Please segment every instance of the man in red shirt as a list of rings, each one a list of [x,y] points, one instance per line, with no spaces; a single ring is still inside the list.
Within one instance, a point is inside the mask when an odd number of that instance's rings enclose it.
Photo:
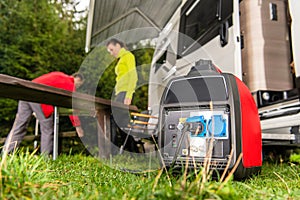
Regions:
[[[52,105],[48,105],[24,101],[19,101],[18,106],[18,110],[13,127],[8,136],[5,143],[4,150],[8,152],[12,152],[15,148],[19,146],[23,138],[26,134],[28,125],[33,112],[36,114],[36,118],[39,120],[41,131],[41,153],[47,154],[51,154],[53,150],[53,134],[54,130],[53,121],[53,115],[54,109]],[[61,72],[50,72],[52,73],[45,74],[31,81],[33,82],[50,86],[63,89],[74,92],[75,90],[83,84],[84,80],[83,76],[77,72],[71,76],[65,74]],[[84,133],[80,125],[80,121],[78,116],[70,116],[70,119],[73,125],[76,129],[78,136],[81,137],[85,134]]]

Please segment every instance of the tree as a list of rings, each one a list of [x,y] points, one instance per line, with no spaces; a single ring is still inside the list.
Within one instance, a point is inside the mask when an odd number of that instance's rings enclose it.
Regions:
[[[17,1],[5,0],[0,0],[0,73],[2,73],[21,78],[30,80],[51,71],[60,71],[71,74],[78,70],[85,56],[84,48],[85,44],[85,37],[86,17],[82,17],[74,21],[77,10],[73,10],[76,4],[75,0],[52,1],[44,0],[21,0]],[[0,121],[1,133],[6,135],[12,123],[16,108],[16,101],[5,99],[0,99],[0,109],[6,111],[0,113]]]
[[[137,106],[140,110],[147,110],[148,108],[148,92],[150,69],[152,59],[154,52],[154,47],[149,44],[144,45],[138,44],[136,50],[133,51],[134,56],[135,55],[137,67],[138,77],[138,83],[137,85],[138,87],[135,92],[133,100],[133,104]]]
[[[0,5],[1,9],[1,16],[0,16],[2,32],[0,34],[1,41],[0,58],[1,67],[0,72],[26,79],[32,79],[40,75],[51,71],[58,70],[70,73],[75,72],[80,65],[84,57],[84,38],[85,30],[75,29],[76,23],[72,19],[74,12],[69,12],[62,8],[67,7],[62,3],[55,2],[51,4],[46,0],[28,0],[16,1],[2,0]],[[82,21],[83,27],[85,27],[85,22]]]

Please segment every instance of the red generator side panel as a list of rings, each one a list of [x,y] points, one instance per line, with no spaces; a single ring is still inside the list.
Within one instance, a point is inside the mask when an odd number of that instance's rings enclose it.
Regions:
[[[242,137],[242,142],[243,162],[243,166],[246,168],[254,167],[258,167],[262,165],[262,136],[259,116],[257,107],[253,98],[248,88],[241,80],[236,77],[236,82],[238,87],[240,98],[241,107]]]

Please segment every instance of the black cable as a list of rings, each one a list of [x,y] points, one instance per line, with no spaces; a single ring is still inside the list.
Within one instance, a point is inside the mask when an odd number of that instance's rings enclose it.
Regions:
[[[173,168],[175,164],[176,160],[178,156],[179,151],[181,147],[182,143],[184,137],[188,131],[187,131],[190,126],[189,124],[185,123],[184,122],[184,126],[182,130],[181,129],[181,134],[178,145],[176,149],[175,154],[172,161],[171,166],[171,168]]]

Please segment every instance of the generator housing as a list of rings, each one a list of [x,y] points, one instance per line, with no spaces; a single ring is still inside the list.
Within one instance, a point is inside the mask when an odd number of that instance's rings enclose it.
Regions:
[[[209,165],[211,169],[224,170],[228,164],[230,170],[237,164],[239,165],[235,173],[235,178],[243,178],[253,173],[258,172],[262,164],[262,151],[261,132],[257,108],[255,103],[247,87],[238,79],[233,74],[222,73],[209,62],[201,62],[192,68],[188,75],[172,79],[166,87],[161,100],[159,128],[160,132],[158,136],[159,146],[161,150],[164,164],[168,167],[182,167],[197,168],[203,166],[209,159]],[[236,163],[240,154],[242,157],[240,163]]]

